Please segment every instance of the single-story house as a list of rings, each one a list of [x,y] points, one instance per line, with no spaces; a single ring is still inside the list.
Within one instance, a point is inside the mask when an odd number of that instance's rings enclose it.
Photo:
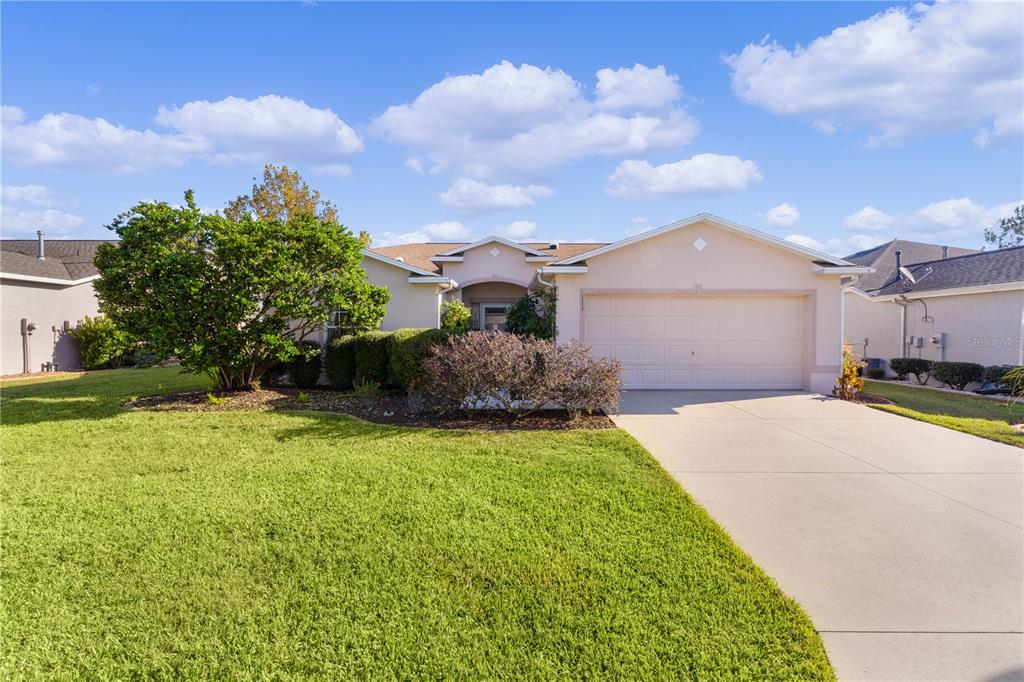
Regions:
[[[884,367],[892,357],[919,357],[936,361],[963,361],[987,365],[1019,365],[1024,363],[1024,246],[991,251],[975,251],[901,240],[894,241],[848,256],[844,260],[873,268],[875,272],[862,275],[844,294],[845,340],[866,358],[882,358]]]
[[[843,281],[872,270],[706,213],[612,243],[523,244],[494,235],[471,243],[419,243],[365,249],[364,266],[372,283],[387,285],[393,295],[382,328],[437,326],[441,302],[455,297],[470,306],[481,328],[502,328],[507,307],[525,292],[557,286],[557,332],[559,340],[580,338],[590,343],[597,354],[620,359],[626,388],[737,388],[800,389],[830,393],[841,365]]]
[[[100,276],[93,263],[97,247],[107,240],[47,240],[40,231],[36,240],[0,239],[0,374],[11,374],[40,371],[47,363],[56,364],[60,370],[80,369],[77,345],[65,332],[87,316],[95,316],[98,312],[98,303],[92,282]]]

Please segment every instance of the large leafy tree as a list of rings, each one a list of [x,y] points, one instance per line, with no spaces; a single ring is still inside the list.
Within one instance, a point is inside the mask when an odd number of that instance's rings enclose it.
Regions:
[[[328,222],[338,222],[338,214],[336,206],[331,202],[321,198],[319,191],[309,187],[298,172],[290,171],[287,166],[276,166],[268,163],[264,168],[262,182],[258,182],[253,185],[249,194],[241,195],[230,201],[224,211],[225,216],[237,222],[247,215],[262,220],[287,221],[291,216],[309,212]]]
[[[150,343],[158,353],[177,357],[187,370],[207,373],[224,389],[249,388],[271,366],[309,351],[300,347],[301,341],[324,325],[333,311],[342,310],[350,326],[360,329],[378,328],[390,295],[387,289],[368,284],[361,266],[361,241],[335,221],[305,210],[262,219],[246,213],[236,219],[200,212],[189,190],[184,208],[144,201],[118,217],[110,227],[119,235],[121,244],[100,246],[95,262],[102,276],[96,283],[101,310],[121,328]]]
[[[1014,213],[1009,217],[1001,219],[997,227],[984,230],[985,242],[1000,249],[1024,245],[1024,204],[1016,207]]]

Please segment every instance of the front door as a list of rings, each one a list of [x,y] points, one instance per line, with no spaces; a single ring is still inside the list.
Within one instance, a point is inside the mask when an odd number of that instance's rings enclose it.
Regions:
[[[485,303],[481,304],[480,327],[481,330],[492,330],[505,331],[507,324],[507,310],[510,304],[505,303],[497,304],[491,304]]]

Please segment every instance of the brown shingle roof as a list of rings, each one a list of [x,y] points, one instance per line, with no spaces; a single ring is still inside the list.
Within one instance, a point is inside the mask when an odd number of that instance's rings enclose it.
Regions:
[[[414,243],[380,247],[371,247],[372,251],[392,259],[400,258],[407,264],[434,272],[440,272],[440,268],[431,259],[439,254],[459,247],[467,245],[471,242],[447,243]],[[550,248],[550,244],[545,242],[519,242],[524,246],[549,254],[559,260],[578,255],[605,245],[605,243],[577,243],[573,242],[559,243],[555,249]]]
[[[45,260],[41,260],[36,257],[38,245],[36,240],[21,240],[5,239],[0,241],[0,270],[4,273],[73,281],[99,274],[93,263],[98,245],[106,243],[118,243],[114,240],[69,240],[49,239],[45,241]]]

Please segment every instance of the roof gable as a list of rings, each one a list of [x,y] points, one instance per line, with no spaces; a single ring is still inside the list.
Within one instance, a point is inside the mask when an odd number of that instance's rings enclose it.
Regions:
[[[466,251],[493,243],[499,243],[512,248],[520,250],[530,256],[543,257],[547,257],[550,255],[540,250],[529,246],[524,243],[517,242],[498,235],[491,235],[482,239],[450,249],[437,254],[437,256],[443,257],[448,256],[460,256]]]
[[[556,262],[553,267],[572,265],[609,252],[701,222],[704,222],[728,231],[804,257],[814,262],[837,266],[848,266],[853,265],[844,260],[813,250],[774,236],[707,213],[702,213],[689,218],[612,243]]]

